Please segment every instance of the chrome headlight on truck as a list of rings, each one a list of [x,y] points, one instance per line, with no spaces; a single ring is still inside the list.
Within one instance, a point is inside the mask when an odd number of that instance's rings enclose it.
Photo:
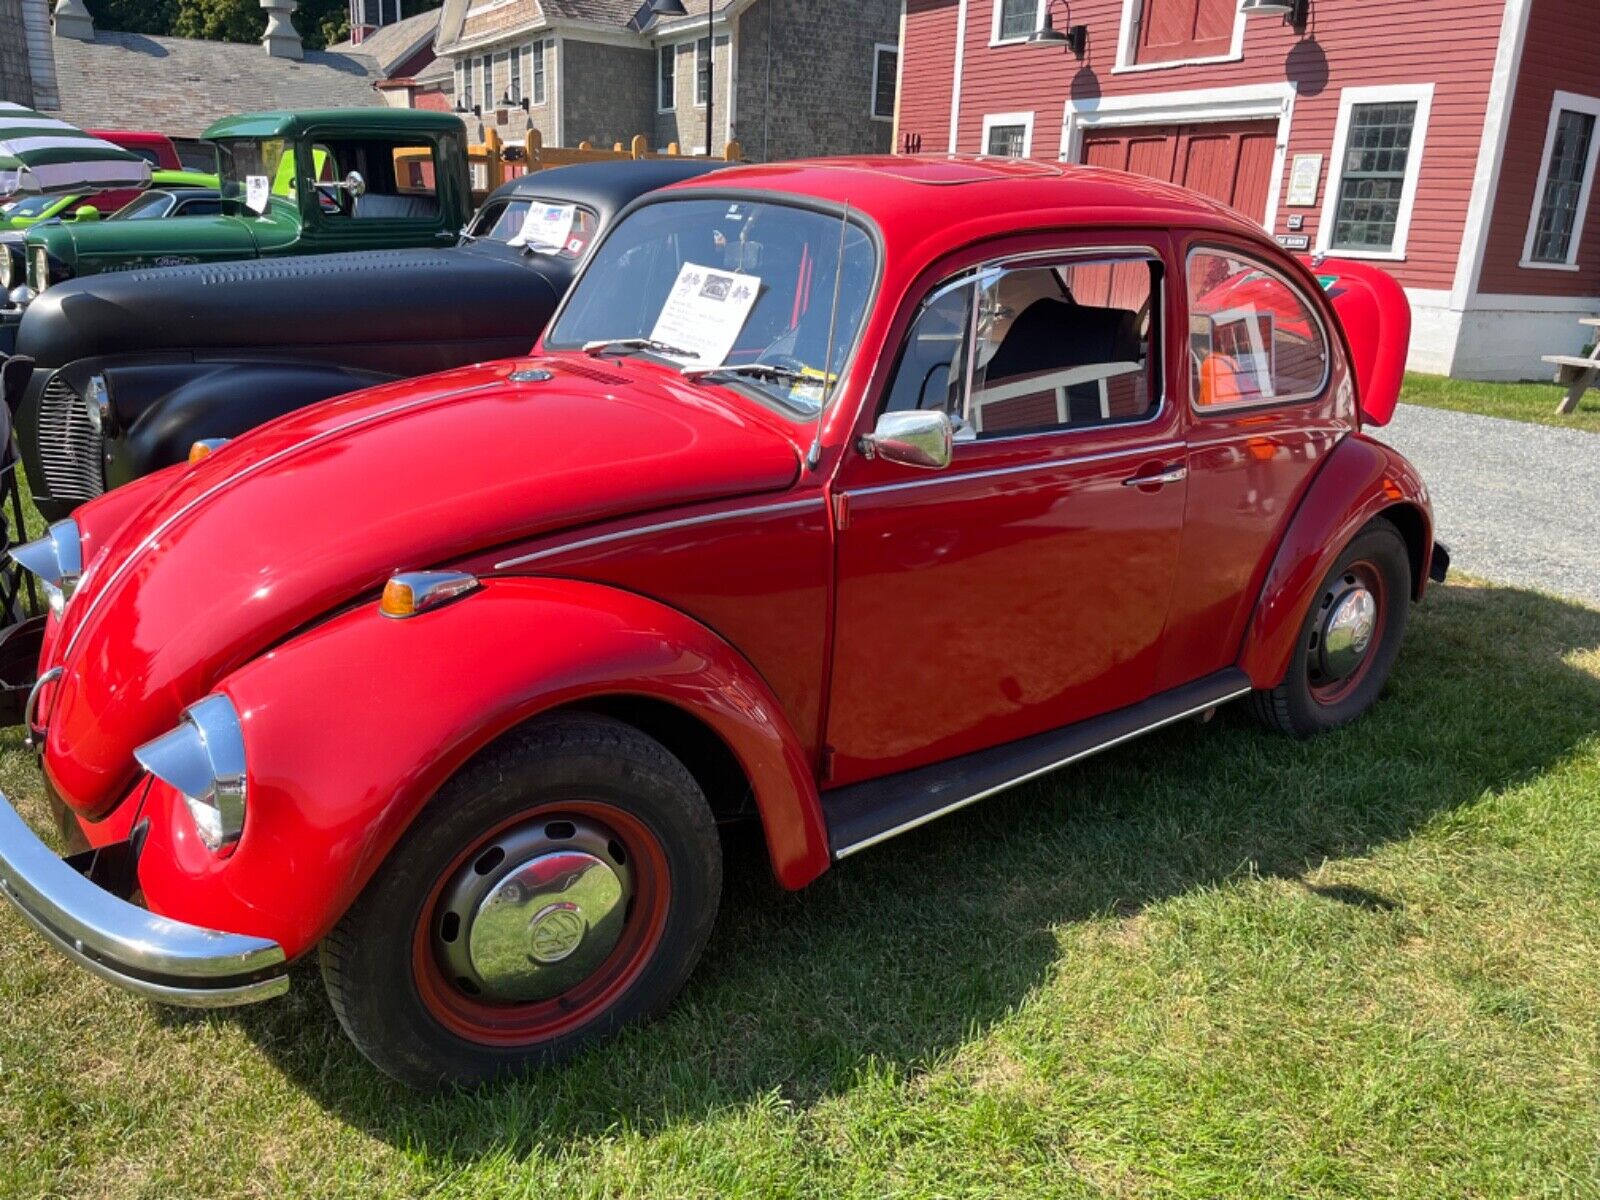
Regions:
[[[35,246],[32,253],[32,266],[30,284],[36,293],[42,293],[50,284],[50,262],[48,250],[42,246]]]
[[[80,530],[76,522],[70,518],[52,524],[44,538],[10,549],[13,560],[40,579],[51,609],[59,617],[81,578],[83,568]]]
[[[187,708],[178,728],[134,750],[135,758],[145,770],[181,793],[202,841],[213,851],[238,841],[246,815],[246,766],[242,727],[236,709],[227,697],[216,693]]]
[[[11,247],[0,245],[0,293],[9,293],[13,285],[14,271],[14,259]]]

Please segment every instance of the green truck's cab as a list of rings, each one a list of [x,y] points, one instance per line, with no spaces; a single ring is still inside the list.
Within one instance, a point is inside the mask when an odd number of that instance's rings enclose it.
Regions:
[[[152,222],[52,223],[30,229],[26,237],[28,286],[36,293],[65,280],[98,273],[203,262],[378,248],[452,245],[472,212],[465,129],[459,118],[444,112],[381,108],[259,113],[226,118],[204,134],[216,146],[222,199],[222,215],[171,218]]]

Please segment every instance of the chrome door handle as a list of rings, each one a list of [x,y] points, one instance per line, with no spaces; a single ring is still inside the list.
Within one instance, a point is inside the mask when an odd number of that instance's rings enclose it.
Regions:
[[[1180,465],[1158,473],[1132,476],[1123,480],[1123,486],[1131,487],[1158,486],[1183,481],[1187,475],[1187,466]]]

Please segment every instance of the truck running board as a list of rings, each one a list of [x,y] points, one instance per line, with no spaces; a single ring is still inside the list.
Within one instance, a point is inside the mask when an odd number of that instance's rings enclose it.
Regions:
[[[1247,676],[1236,668],[1230,668],[1125,708],[1066,727],[944,762],[836,789],[821,796],[833,854],[836,861],[994,794],[1168,724],[1203,713],[1252,690]]]

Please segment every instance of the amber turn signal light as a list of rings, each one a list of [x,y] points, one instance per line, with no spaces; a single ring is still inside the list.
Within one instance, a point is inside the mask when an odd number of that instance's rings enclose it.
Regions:
[[[195,441],[191,446],[188,455],[188,464],[193,465],[208,457],[217,449],[224,445],[228,439],[224,438],[209,438]]]
[[[477,578],[468,573],[443,571],[425,571],[396,574],[386,582],[378,608],[383,615],[393,618],[407,618],[441,605],[475,590],[479,585]]]

